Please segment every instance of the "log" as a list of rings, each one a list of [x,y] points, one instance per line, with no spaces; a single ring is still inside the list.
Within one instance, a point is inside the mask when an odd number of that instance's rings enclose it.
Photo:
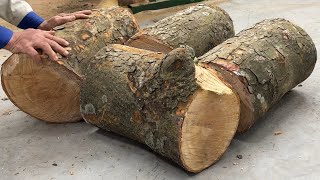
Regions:
[[[85,77],[81,89],[81,113],[86,121],[99,127],[133,139],[148,146],[153,150],[177,163],[190,172],[199,172],[211,165],[219,159],[228,147],[237,129],[240,113],[240,101],[236,93],[231,89],[229,84],[220,80],[217,74],[213,71],[194,65],[193,59],[194,55],[192,48],[177,48],[167,54],[159,52],[149,51],[121,45],[108,45],[96,54],[95,58],[89,61],[82,67]]]
[[[218,161],[229,145],[236,131],[240,114],[240,102],[236,94],[228,83],[220,80],[216,72],[193,65],[193,55],[201,55],[228,38],[234,36],[232,20],[224,11],[217,7],[213,8],[201,5],[192,7],[173,16],[165,19],[139,32],[125,44],[129,46],[111,45],[104,48],[91,60],[84,66],[82,71],[85,77],[81,90],[81,113],[86,121],[99,127],[133,139],[148,146],[153,150],[177,163],[190,172],[199,172]],[[194,47],[196,51],[180,48],[181,45],[188,45]]]
[[[122,44],[137,32],[139,28],[135,19],[131,13],[124,9],[119,7],[114,8],[94,10],[91,18],[75,21],[56,28],[56,36],[61,37],[70,42],[70,54],[67,58],[62,58],[57,62],[50,61],[44,56],[42,64],[37,64],[28,56],[24,54],[15,54],[8,59],[2,66],[2,86],[8,97],[13,103],[23,111],[32,116],[43,121],[60,123],[65,122],[74,122],[82,119],[79,108],[80,104],[79,96],[80,94],[80,84],[83,77],[80,71],[79,67],[99,50],[106,45],[110,43],[117,43]]]
[[[255,121],[261,117],[290,90],[309,77],[313,70],[317,59],[317,53],[316,48],[311,38],[304,30],[288,21],[283,19],[274,19],[272,20],[265,20],[246,30],[242,31],[234,37],[224,42],[199,58],[199,65],[205,68],[218,71],[225,80],[231,84],[240,97],[241,101],[241,115],[238,130],[239,133],[247,131],[252,126]]]
[[[202,4],[200,5],[193,6],[174,15],[163,19],[152,25],[144,29],[131,38],[125,45],[138,48],[168,53],[175,48],[177,48],[182,45],[188,45],[194,49],[197,57],[202,55],[227,39],[234,36],[234,29],[232,20],[228,14],[225,11],[218,7],[211,7]]]

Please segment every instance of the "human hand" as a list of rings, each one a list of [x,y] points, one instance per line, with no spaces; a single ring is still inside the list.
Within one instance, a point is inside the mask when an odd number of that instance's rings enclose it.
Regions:
[[[77,19],[84,19],[89,18],[89,15],[93,12],[90,10],[83,10],[85,11],[80,11],[72,13],[66,13],[68,14],[63,13],[53,17],[48,20],[44,21],[43,23],[39,25],[38,29],[44,30],[48,31],[53,29],[54,27],[62,25],[68,22],[71,22]]]
[[[67,41],[61,38],[54,36],[54,32],[52,31],[45,31],[34,29],[29,29],[19,32],[15,32],[9,42],[4,48],[12,52],[13,53],[24,53],[30,55],[32,59],[33,59],[38,63],[42,62],[39,54],[36,49],[38,49],[42,50],[42,52],[49,56],[50,59],[56,61],[58,60],[58,55],[54,52],[56,52],[64,56],[66,56],[70,53],[61,46],[68,46],[69,44]]]

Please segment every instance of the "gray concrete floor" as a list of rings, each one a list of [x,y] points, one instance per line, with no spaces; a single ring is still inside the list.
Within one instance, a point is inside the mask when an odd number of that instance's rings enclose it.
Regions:
[[[10,101],[0,101],[0,179],[33,179],[115,179],[119,180],[126,179],[147,179],[160,180],[183,179],[205,180],[240,179],[320,179],[320,123],[319,119],[320,113],[320,72],[319,63],[311,77],[285,96],[281,102],[277,105],[246,134],[235,137],[229,149],[218,163],[199,174],[193,175],[187,173],[177,166],[158,156],[139,144],[111,133],[107,133],[83,122],[63,125],[49,124],[39,121],[18,110]],[[316,0],[281,0],[277,1],[261,0],[233,0],[218,4],[230,14],[234,21],[236,32],[264,19],[280,17],[290,20],[305,29],[313,39],[320,50],[320,2]],[[0,98],[6,97],[4,92],[0,89]],[[2,64],[4,54],[2,50],[0,54]],[[242,155],[244,159],[238,160],[236,155]],[[278,131],[283,133],[275,137],[274,133]]]

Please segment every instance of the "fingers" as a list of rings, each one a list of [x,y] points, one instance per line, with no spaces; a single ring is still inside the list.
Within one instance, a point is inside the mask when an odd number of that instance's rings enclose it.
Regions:
[[[58,16],[57,16],[49,20],[48,23],[51,24],[52,27],[54,27],[62,25],[68,22],[72,22],[72,21],[76,20],[76,16],[74,15],[69,15],[65,16],[62,17]]]
[[[58,53],[62,55],[62,56],[66,56],[70,53],[61,46],[67,46],[70,44],[67,41],[61,38],[57,37],[53,35],[51,35],[50,31],[47,31],[44,35],[46,39],[45,43],[49,44],[50,47],[48,48],[47,46],[43,46],[43,48],[42,48],[46,54],[50,57],[50,59],[54,60],[58,60],[56,53],[52,54],[53,50]]]
[[[63,24],[69,22],[76,20],[76,19],[75,15],[71,14],[73,15],[70,15],[62,17],[61,18],[59,21],[60,21],[59,23],[61,26],[61,22]]]
[[[72,13],[75,14],[83,14],[88,15],[92,14],[92,11],[90,10],[81,10],[83,11],[79,11]]]
[[[62,13],[58,14],[58,16],[65,17],[65,16],[74,15],[80,15],[80,14],[84,15],[88,15],[92,14],[92,11],[90,10],[81,10],[83,11],[78,11],[71,13]]]
[[[57,61],[58,59],[56,52],[62,55],[62,56],[66,56],[70,53],[65,49],[63,47],[64,45],[68,45],[68,42],[62,38],[56,37],[52,35],[53,33],[54,32],[31,29],[28,29],[23,31],[15,33],[13,38],[16,39],[12,43],[9,49],[12,53],[22,53],[30,55],[32,59],[34,59],[37,63],[41,63],[41,58],[38,52],[37,53],[37,49],[41,50],[44,54],[48,55],[51,60]]]
[[[45,31],[51,35],[55,35],[55,31]]]
[[[90,17],[89,15],[83,14],[73,14],[76,18],[77,19],[86,19]]]
[[[62,13],[48,20],[43,22],[43,23],[39,25],[39,29],[46,30],[50,30],[54,28],[55,27],[62,25],[66,23],[71,22],[77,19],[85,19],[89,18],[89,15],[93,12],[90,10],[83,10],[85,11],[80,11],[68,14]]]
[[[32,59],[38,64],[42,63],[41,62],[41,58],[37,51],[33,48],[30,48],[26,50],[27,54],[29,54]]]
[[[64,56],[66,56],[70,53],[66,50],[56,42],[51,40],[49,40],[47,41],[49,45],[54,49],[52,50],[56,50],[54,51]]]
[[[75,14],[76,19],[85,19],[91,17],[88,15],[92,14],[92,11],[90,10],[82,10],[84,11],[80,11],[72,13],[74,16]]]
[[[38,48],[42,49],[44,53],[48,55],[51,60],[56,61],[58,60],[58,57],[49,44],[50,43],[44,42],[39,43],[41,44],[35,44],[35,47]]]
[[[65,40],[61,38],[51,35],[46,35],[46,39],[47,38],[54,41],[63,46],[68,46],[69,44],[70,43]]]
[[[85,10],[81,11],[78,11],[73,13],[67,14],[63,13],[58,15],[59,16],[62,18],[73,16],[75,16],[75,19],[73,20],[78,19],[84,19],[89,18],[89,15],[93,12],[90,10]]]

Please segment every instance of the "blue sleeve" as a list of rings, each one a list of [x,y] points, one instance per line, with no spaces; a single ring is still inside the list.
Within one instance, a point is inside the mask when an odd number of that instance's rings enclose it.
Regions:
[[[21,21],[18,25],[17,27],[21,28],[22,29],[26,29],[30,28],[37,29],[42,22],[44,22],[44,19],[43,19],[39,16],[33,11],[32,11],[28,13]]]
[[[12,37],[13,36],[13,32],[10,30],[4,27],[0,26],[0,49],[4,48],[8,43]]]

